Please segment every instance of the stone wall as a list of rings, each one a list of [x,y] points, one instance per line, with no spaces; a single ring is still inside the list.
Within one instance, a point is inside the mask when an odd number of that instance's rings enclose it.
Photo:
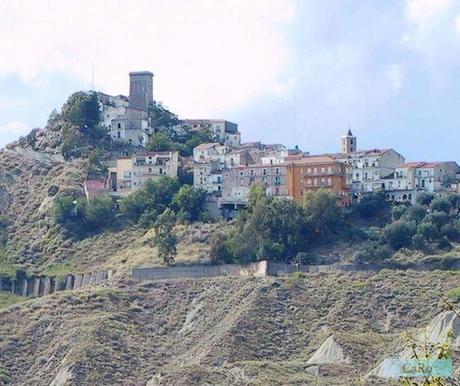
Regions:
[[[18,276],[16,278],[4,277],[0,277],[0,292],[7,292],[24,297],[38,297],[47,295],[57,291],[68,290],[75,290],[84,286],[93,285],[98,284],[111,278],[113,272],[109,270],[103,270],[84,274],[70,274],[61,279],[50,276],[34,276],[28,277],[24,275]]]
[[[223,276],[247,276],[262,277],[267,275],[267,261],[261,261],[243,265],[234,264],[216,265],[200,265],[180,266],[164,267],[142,268],[135,268],[132,272],[134,278],[141,280],[179,279],[182,278],[201,278]]]

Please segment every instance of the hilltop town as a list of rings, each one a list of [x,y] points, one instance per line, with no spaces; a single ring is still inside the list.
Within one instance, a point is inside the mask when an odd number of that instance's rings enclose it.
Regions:
[[[329,191],[336,199],[339,206],[347,206],[369,193],[384,192],[389,201],[415,203],[419,193],[426,192],[441,196],[460,192],[460,166],[454,161],[428,162],[421,160],[407,162],[397,150],[376,148],[364,150],[358,147],[358,139],[349,129],[341,139],[341,149],[338,153],[312,155],[299,149],[288,149],[283,144],[242,143],[237,124],[223,119],[178,119],[176,115],[165,125],[156,127],[148,115],[149,107],[156,104],[153,98],[153,72],[130,72],[129,96],[112,96],[97,92],[103,124],[110,132],[111,138],[135,145],[136,149],[130,156],[113,159],[105,178],[97,180],[87,180],[86,187],[89,195],[106,192],[115,198],[125,197],[141,187],[149,180],[154,180],[163,176],[178,177],[178,168],[186,163],[193,168],[193,185],[207,192],[206,209],[216,218],[232,219],[236,217],[238,211],[247,207],[251,185],[263,184],[269,196],[292,199],[301,202],[305,193],[321,189]],[[171,131],[178,134],[188,129],[196,132],[211,130],[213,142],[201,143],[193,149],[193,158],[180,156],[178,150],[158,151],[149,151],[145,149],[152,136],[163,131]]]

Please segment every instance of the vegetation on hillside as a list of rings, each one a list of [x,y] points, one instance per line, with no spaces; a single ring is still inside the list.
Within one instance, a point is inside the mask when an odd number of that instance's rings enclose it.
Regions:
[[[349,208],[338,207],[335,198],[323,190],[307,194],[302,205],[292,201],[266,196],[262,187],[253,186],[250,194],[249,207],[237,220],[234,227],[227,233],[216,236],[211,247],[211,257],[214,262],[245,262],[264,259],[313,263],[316,258],[312,252],[314,248],[342,241],[353,241],[357,246],[353,257],[356,262],[380,262],[390,257],[395,252],[403,248],[432,252],[452,249],[452,242],[460,241],[459,195],[452,195],[447,198],[428,198],[424,193],[416,205],[392,205],[386,201],[383,194],[370,195]],[[378,226],[370,226],[369,221],[360,227],[359,222],[373,220],[377,222]]]

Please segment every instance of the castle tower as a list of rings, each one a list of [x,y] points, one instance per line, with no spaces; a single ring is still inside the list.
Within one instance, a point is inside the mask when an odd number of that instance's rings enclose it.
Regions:
[[[352,134],[351,130],[349,128],[347,135],[343,136],[342,139],[342,152],[346,154],[357,151],[357,141],[356,137]]]
[[[130,80],[129,105],[130,109],[131,108],[139,109],[145,111],[147,111],[149,104],[153,102],[153,73],[148,71],[141,71],[139,72],[129,72]]]

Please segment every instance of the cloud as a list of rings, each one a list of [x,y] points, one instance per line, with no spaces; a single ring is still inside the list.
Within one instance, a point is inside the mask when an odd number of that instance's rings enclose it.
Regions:
[[[460,48],[460,41],[457,26],[458,25],[456,16],[460,13],[460,3],[449,0],[407,0],[406,4],[405,15],[407,26],[403,39],[407,47],[415,52],[419,55],[419,60],[424,67],[428,70],[431,77],[438,85],[449,87],[450,77],[457,69],[460,64],[460,58],[457,53]]]
[[[290,0],[220,0],[162,1],[158,0],[106,1],[81,0],[76,2],[53,0],[34,2],[26,0],[4,0],[0,4],[0,57],[9,59],[0,61],[0,74],[17,73],[27,82],[34,82],[42,72],[65,72],[75,75],[89,86],[94,65],[96,87],[112,93],[128,93],[128,71],[144,69],[153,71],[156,75],[154,83],[155,97],[183,114],[211,114],[233,106],[241,106],[255,96],[265,92],[279,92],[278,78],[288,58],[283,27],[293,19],[296,10]]]
[[[19,137],[28,134],[32,128],[27,123],[15,121],[11,121],[4,124],[0,126],[0,148],[7,144],[15,140]]]

